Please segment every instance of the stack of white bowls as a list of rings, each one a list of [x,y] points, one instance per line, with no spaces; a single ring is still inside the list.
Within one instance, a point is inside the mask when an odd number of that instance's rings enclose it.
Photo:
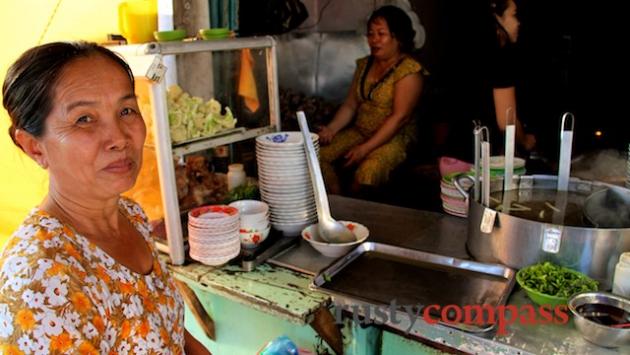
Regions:
[[[230,203],[230,206],[237,208],[239,210],[240,220],[240,227],[239,234],[242,248],[254,248],[260,245],[268,236],[271,228],[269,221],[269,206],[264,202],[256,200],[240,200]]]
[[[256,137],[256,151],[258,167],[259,187],[262,199],[270,206],[270,220],[273,228],[280,231],[286,236],[298,236],[305,227],[317,221],[317,214],[312,185],[306,159],[302,134],[298,132],[277,132]],[[319,152],[319,137],[315,134],[311,134],[316,151]]]
[[[239,237],[240,217],[238,209],[234,207],[221,205],[212,205],[195,208],[188,213],[188,236],[190,257],[195,260],[207,265],[217,266],[222,265],[239,255],[241,246]]]

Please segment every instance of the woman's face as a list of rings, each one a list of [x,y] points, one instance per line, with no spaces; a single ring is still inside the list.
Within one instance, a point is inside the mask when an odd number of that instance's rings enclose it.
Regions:
[[[100,55],[94,55],[74,60],[63,69],[53,93],[53,109],[45,121],[45,132],[38,142],[42,154],[40,163],[48,168],[52,187],[71,196],[95,198],[111,198],[133,187],[142,162],[142,148],[145,140],[146,128],[138,107],[137,101],[127,74],[122,68],[110,59]]]
[[[386,21],[380,17],[373,20],[368,27],[368,44],[371,51],[371,55],[378,59],[388,59],[396,57],[400,52],[400,45],[398,41],[391,33]]]
[[[506,31],[509,37],[511,43],[515,43],[517,40],[520,23],[516,16],[517,10],[516,3],[512,0],[508,1],[508,6],[504,12],[501,16],[497,16],[497,19]]]

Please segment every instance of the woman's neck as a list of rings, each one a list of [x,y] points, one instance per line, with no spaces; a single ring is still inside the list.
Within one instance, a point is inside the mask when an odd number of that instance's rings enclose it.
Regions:
[[[98,238],[98,236],[108,235],[110,237],[120,235],[120,218],[121,216],[118,204],[118,197],[104,200],[86,199],[81,199],[76,197],[61,193],[51,185],[48,194],[42,203],[40,208],[73,227],[79,233],[89,238]]]
[[[377,58],[376,57],[374,63],[380,67],[381,68],[388,68],[394,65],[395,65],[404,54],[402,53],[397,53],[397,54],[387,58],[380,58],[382,59]]]

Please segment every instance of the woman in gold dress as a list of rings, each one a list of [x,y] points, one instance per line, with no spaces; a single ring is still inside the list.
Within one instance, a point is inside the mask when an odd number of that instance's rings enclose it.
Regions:
[[[338,159],[345,158],[345,167],[356,166],[352,188],[356,192],[362,185],[377,186],[386,182],[391,172],[406,159],[406,151],[415,138],[416,127],[412,114],[422,91],[423,81],[421,64],[411,57],[410,53],[414,49],[413,40],[415,32],[412,27],[411,21],[404,11],[394,6],[384,6],[373,12],[368,22],[368,44],[370,48],[370,55],[357,61],[357,66],[351,88],[346,99],[330,123],[322,128],[319,133],[322,145],[321,156],[321,165],[329,192],[338,193],[342,190],[333,165]]]

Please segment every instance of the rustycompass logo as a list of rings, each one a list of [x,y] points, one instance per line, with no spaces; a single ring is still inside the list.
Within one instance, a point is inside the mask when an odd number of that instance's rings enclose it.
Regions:
[[[536,307],[528,304],[519,306],[511,305],[504,306],[478,305],[440,305],[434,304],[425,306],[420,304],[412,305],[399,305],[395,299],[389,305],[377,306],[362,304],[335,304],[335,317],[337,324],[342,324],[344,311],[351,313],[355,322],[363,325],[374,324],[378,325],[388,323],[395,324],[409,324],[406,332],[411,331],[416,323],[420,319],[428,324],[438,324],[453,325],[462,324],[482,327],[489,326],[496,326],[498,335],[503,335],[507,333],[506,327],[516,323],[533,326],[548,324],[566,324],[569,320],[568,308],[564,305],[554,307],[546,306]]]

